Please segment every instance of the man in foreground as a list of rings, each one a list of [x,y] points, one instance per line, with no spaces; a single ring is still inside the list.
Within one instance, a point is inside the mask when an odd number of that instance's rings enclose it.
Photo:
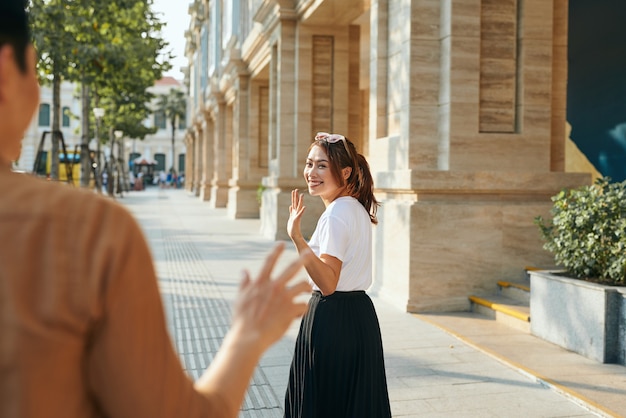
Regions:
[[[38,107],[39,91],[35,70],[35,51],[30,43],[24,0],[0,0],[0,397],[0,417],[236,417],[255,367],[263,352],[283,335],[293,319],[303,314],[307,306],[294,301],[295,296],[311,290],[305,282],[286,287],[301,266],[301,259],[294,262],[272,280],[270,276],[283,247],[279,244],[268,257],[256,280],[252,280],[245,271],[230,329],[217,356],[202,377],[195,384],[185,375],[168,335],[151,255],[140,229],[130,214],[116,203],[87,191],[74,189],[12,172],[11,163],[19,156],[21,139]]]

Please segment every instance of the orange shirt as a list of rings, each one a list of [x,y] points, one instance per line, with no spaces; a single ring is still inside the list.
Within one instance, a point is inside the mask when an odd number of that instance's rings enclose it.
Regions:
[[[138,224],[123,207],[92,192],[44,181],[0,167],[0,417],[185,417],[210,416],[211,408],[218,408],[194,390],[192,381],[183,371],[168,334],[151,255]]]

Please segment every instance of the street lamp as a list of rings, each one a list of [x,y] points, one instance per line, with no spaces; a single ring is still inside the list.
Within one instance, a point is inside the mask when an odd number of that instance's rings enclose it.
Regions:
[[[96,127],[95,131],[96,141],[96,184],[100,193],[102,192],[102,186],[101,182],[102,178],[101,173],[101,168],[100,164],[101,160],[100,155],[100,141],[99,134],[100,122],[103,117],[105,113],[105,109],[97,107],[92,110],[96,119]]]

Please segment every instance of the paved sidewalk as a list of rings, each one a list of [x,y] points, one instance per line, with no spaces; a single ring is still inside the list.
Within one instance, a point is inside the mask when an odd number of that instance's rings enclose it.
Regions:
[[[169,327],[185,368],[192,378],[197,378],[211,361],[228,327],[231,315],[231,305],[235,298],[243,267],[255,274],[267,253],[276,243],[259,236],[260,220],[229,220],[224,209],[210,209],[208,204],[182,190],[149,188],[142,192],[132,192],[119,200],[138,218],[153,251]],[[591,403],[586,403],[567,393],[547,384],[540,378],[519,367],[505,363],[488,351],[469,344],[418,316],[409,314],[373,295],[381,325],[393,417],[578,417],[611,416]],[[298,323],[294,322],[286,336],[266,353],[257,369],[241,412],[241,417],[281,417],[283,399]],[[295,250],[289,245],[280,263],[284,265],[296,256]]]

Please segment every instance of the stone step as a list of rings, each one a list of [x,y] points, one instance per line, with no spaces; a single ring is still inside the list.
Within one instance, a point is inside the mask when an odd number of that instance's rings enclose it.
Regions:
[[[506,282],[498,282],[498,293],[487,296],[479,296],[473,295],[469,297],[471,307],[470,310],[495,320],[498,322],[524,332],[530,333],[530,316],[529,297],[524,296],[524,292],[529,293],[529,289],[522,284]],[[512,294],[514,297],[507,296]]]

